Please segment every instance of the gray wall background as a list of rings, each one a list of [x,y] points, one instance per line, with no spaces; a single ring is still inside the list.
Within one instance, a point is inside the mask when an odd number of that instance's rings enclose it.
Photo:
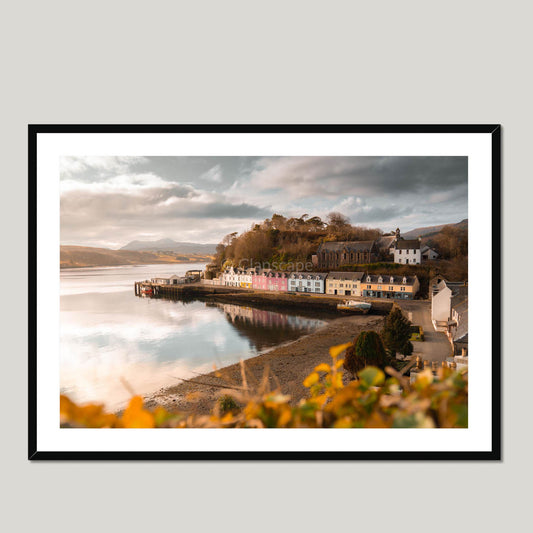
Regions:
[[[3,182],[2,225],[3,251],[2,360],[1,521],[7,531],[150,531],[168,527],[173,530],[258,531],[352,529],[369,530],[502,531],[512,519],[526,524],[530,503],[531,442],[530,405],[531,346],[525,340],[529,294],[515,280],[527,274],[531,256],[527,239],[531,192],[531,3],[520,1],[380,1],[272,1],[178,2],[21,0],[3,4],[1,28],[1,175]],[[500,463],[232,463],[29,463],[26,459],[26,273],[27,123],[503,123],[504,137],[504,461]]]

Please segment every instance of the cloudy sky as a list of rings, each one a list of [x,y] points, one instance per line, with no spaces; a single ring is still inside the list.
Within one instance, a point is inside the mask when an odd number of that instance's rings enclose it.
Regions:
[[[241,232],[277,212],[286,216],[316,215],[325,218],[330,211],[338,211],[349,217],[353,224],[379,228],[389,231],[398,227],[404,231],[424,226],[458,222],[467,217],[467,157],[63,157],[61,163],[61,243],[118,248],[133,240],[154,240],[162,238],[201,243],[218,243],[224,235],[236,231]]]

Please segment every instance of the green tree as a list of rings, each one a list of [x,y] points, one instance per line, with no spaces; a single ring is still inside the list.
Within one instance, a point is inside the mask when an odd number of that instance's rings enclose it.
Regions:
[[[384,368],[388,362],[387,354],[380,335],[374,331],[362,331],[357,338],[353,345],[347,348],[345,355],[344,368],[348,371],[355,377],[358,372],[367,366],[375,366]]]
[[[383,341],[391,357],[395,357],[397,352],[405,354],[409,351],[409,341],[411,333],[410,330],[411,322],[404,316],[399,308],[393,308],[385,320],[383,332]]]

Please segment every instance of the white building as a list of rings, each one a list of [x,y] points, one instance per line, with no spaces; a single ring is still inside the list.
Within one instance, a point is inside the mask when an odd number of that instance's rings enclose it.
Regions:
[[[221,281],[221,285],[228,286],[239,286],[238,274],[234,268],[230,266],[230,268],[225,269],[223,273],[219,277]]]
[[[463,282],[449,282],[443,279],[429,288],[432,292],[431,307],[431,319],[436,330],[447,332],[453,319],[452,314],[452,310],[460,304],[467,301],[468,291],[467,285]]]
[[[400,264],[421,264],[421,257],[420,240],[418,239],[411,240],[401,239],[396,242],[394,246],[394,262]]]
[[[327,275],[326,273],[300,272],[294,272],[290,274],[288,281],[288,292],[300,292],[321,293],[325,293],[325,282]]]
[[[255,269],[251,268],[245,269],[241,269],[230,267],[225,270],[220,276],[220,280],[221,285],[236,287],[248,288],[252,288],[253,277],[256,273]]]
[[[425,244],[421,249],[421,254],[422,260],[435,260],[438,258],[439,254],[434,250]]]

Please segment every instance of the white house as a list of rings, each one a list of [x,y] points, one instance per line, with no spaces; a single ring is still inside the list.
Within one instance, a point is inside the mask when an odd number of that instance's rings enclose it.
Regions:
[[[401,239],[396,242],[394,246],[394,262],[401,264],[421,264],[421,257],[420,240],[418,239],[411,240]]]
[[[439,254],[434,250],[425,244],[421,249],[421,254],[422,260],[434,260],[438,258]]]
[[[295,272],[290,274],[288,281],[288,292],[300,292],[323,293],[325,292],[325,282],[327,275],[326,273],[306,272]]]
[[[450,324],[453,320],[452,313],[453,309],[457,307],[463,302],[467,302],[468,292],[468,286],[463,282],[449,282],[445,280],[440,280],[437,284],[432,287],[431,318],[434,326],[436,330],[444,331],[448,332]]]
[[[230,286],[239,286],[239,282],[238,275],[237,271],[232,267],[223,270],[225,271],[220,275],[221,285]]]
[[[253,277],[256,273],[255,269],[251,268],[245,269],[241,269],[230,267],[225,270],[220,276],[220,284],[222,285],[235,287],[252,288]]]
[[[158,284],[163,285],[170,284],[170,282],[168,278],[152,278],[151,281],[154,284]]]

